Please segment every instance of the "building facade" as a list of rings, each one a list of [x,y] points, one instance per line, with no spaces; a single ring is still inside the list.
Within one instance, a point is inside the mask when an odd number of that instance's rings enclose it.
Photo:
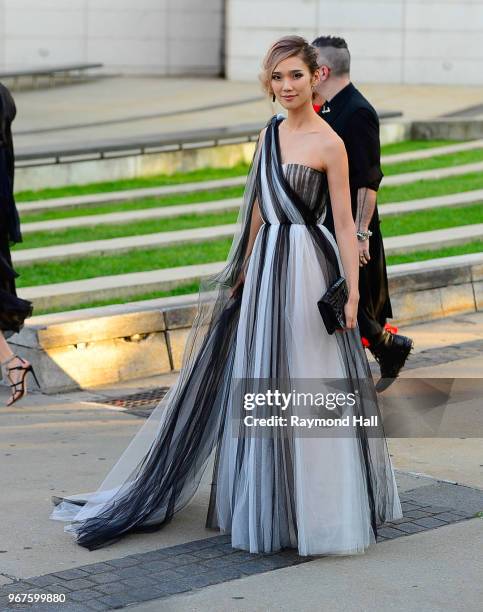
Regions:
[[[253,79],[260,67],[260,58],[274,39],[290,33],[300,34],[311,40],[320,35],[327,34],[342,36],[347,40],[352,56],[352,72],[354,79],[360,82],[415,84],[451,84],[482,85],[483,79],[483,0],[230,0],[227,7],[226,28],[226,75],[232,79]]]
[[[483,81],[483,0],[0,0],[0,69],[56,64],[70,62],[103,62],[109,70],[127,73],[174,75],[224,75],[233,80],[254,80],[259,72],[261,59],[271,42],[284,34],[297,33],[311,39],[320,34],[341,35],[348,41],[352,54],[353,77],[359,82],[482,85]]]
[[[173,75],[221,74],[223,69],[224,0],[0,0],[0,69],[12,69],[36,66],[83,62],[101,62],[113,72]]]

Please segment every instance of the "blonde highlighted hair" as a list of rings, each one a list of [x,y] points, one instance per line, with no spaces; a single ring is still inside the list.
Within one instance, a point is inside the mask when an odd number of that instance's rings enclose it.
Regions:
[[[288,58],[296,56],[301,58],[308,68],[312,76],[319,67],[317,59],[317,49],[301,36],[292,35],[283,37],[276,41],[269,49],[263,61],[263,68],[259,77],[263,88],[269,95],[273,95],[271,84],[273,70],[278,64]]]

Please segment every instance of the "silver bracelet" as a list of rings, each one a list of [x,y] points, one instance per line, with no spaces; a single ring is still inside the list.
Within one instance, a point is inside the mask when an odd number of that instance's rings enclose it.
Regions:
[[[372,237],[372,231],[368,230],[367,232],[359,231],[356,232],[357,239],[362,242],[368,240],[371,235]]]

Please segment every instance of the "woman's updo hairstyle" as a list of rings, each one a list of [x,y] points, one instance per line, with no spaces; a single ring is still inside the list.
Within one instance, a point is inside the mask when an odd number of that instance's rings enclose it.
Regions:
[[[260,78],[263,88],[269,95],[273,95],[271,84],[272,75],[273,71],[278,64],[288,58],[296,56],[300,57],[307,66],[312,76],[319,67],[317,59],[317,49],[309,44],[307,40],[300,36],[294,35],[283,37],[276,41],[269,49],[263,61],[263,69]]]

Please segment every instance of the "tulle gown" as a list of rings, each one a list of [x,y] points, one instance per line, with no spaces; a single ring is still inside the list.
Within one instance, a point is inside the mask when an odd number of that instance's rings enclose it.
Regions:
[[[110,543],[130,532],[158,530],[193,497],[210,456],[216,453],[206,525],[231,534],[232,546],[252,552],[273,552],[290,546],[302,555],[362,553],[376,539],[378,525],[403,516],[381,421],[369,431],[365,425],[354,425],[349,436],[306,436],[274,425],[261,431],[244,423],[239,391],[259,389],[269,380],[270,388],[287,388],[303,380],[342,379],[352,391],[364,388],[350,415],[380,417],[370,372],[358,330],[328,335],[318,311],[317,301],[343,270],[334,238],[322,224],[329,197],[326,174],[300,164],[282,164],[278,134],[282,116],[274,116],[268,125],[254,156],[239,217],[239,227],[223,271],[201,284],[197,316],[187,341],[180,377],[141,429],[96,493],[66,497],[54,510],[52,518],[71,522],[65,529],[73,533],[78,543],[92,550]],[[230,290],[241,270],[249,234],[251,213],[256,200],[264,223],[257,234],[249,260],[243,290],[231,297]]]

